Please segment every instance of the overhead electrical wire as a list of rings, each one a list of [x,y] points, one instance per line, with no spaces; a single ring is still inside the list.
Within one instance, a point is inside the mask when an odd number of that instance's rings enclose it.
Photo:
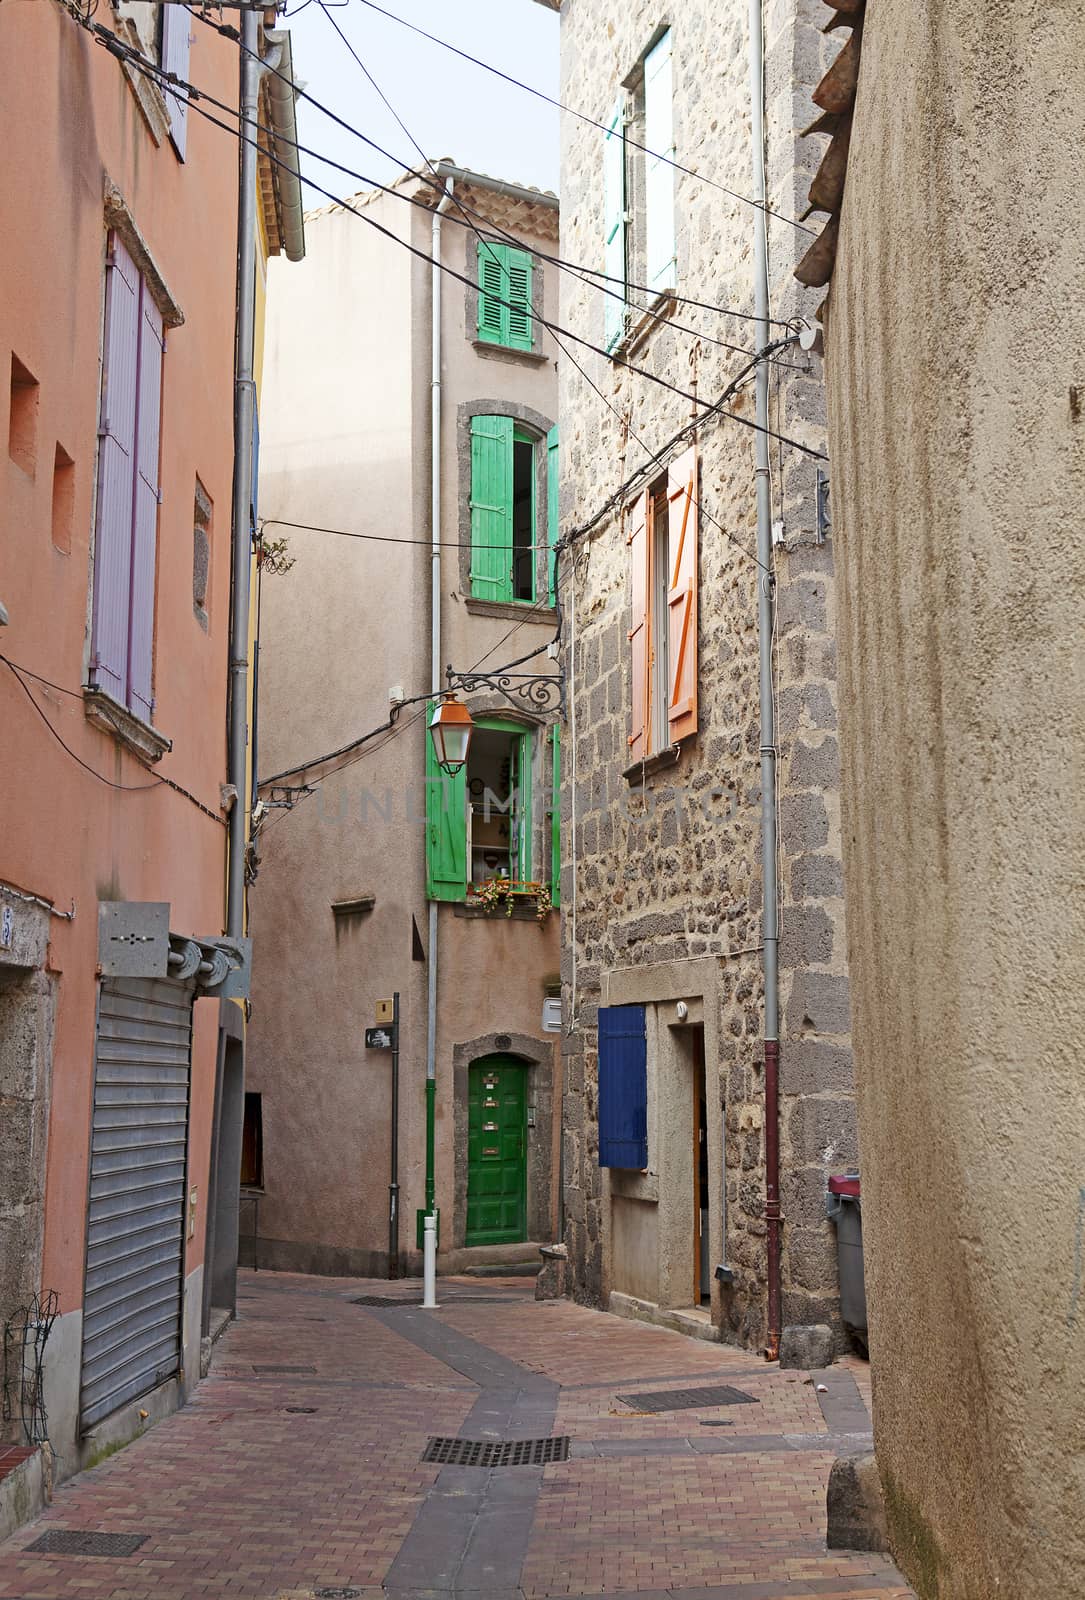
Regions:
[[[359,0],[363,5],[464,59],[584,123],[606,133],[610,131],[606,125],[461,49],[377,4],[375,0]],[[626,142],[649,157],[683,174],[717,189],[735,200],[764,212],[766,216],[784,223],[804,233],[814,235],[815,231],[752,198],[737,192],[697,171],[645,146],[627,135]]]
[[[641,475],[660,460],[665,451],[657,452],[654,456],[644,441],[634,431],[630,422],[603,392],[563,343],[554,328],[550,326],[549,331],[560,352],[570,360],[598,397],[617,419],[622,427],[645,452],[648,459],[638,471]],[[440,173],[411,133],[337,22],[327,10],[323,0],[317,0],[329,21],[374,90],[378,95],[406,137],[440,181]],[[760,567],[764,567],[758,557],[707,510],[698,494],[697,502],[698,511],[717,527],[731,542]],[[763,356],[762,351],[733,379],[711,410],[720,413],[726,399],[736,391],[741,381]],[[494,260],[498,261],[491,245],[468,219],[469,224],[481,247],[487,249]],[[448,191],[442,182],[441,187],[453,205],[460,205],[454,186]],[[559,560],[561,552],[566,547],[566,541],[558,540],[555,545],[555,561]],[[528,297],[528,309],[533,317],[539,317],[532,302]],[[793,341],[789,339],[776,341],[772,348],[778,348]],[[680,437],[696,424],[692,424],[680,432]],[[543,326],[549,326],[540,317]],[[704,418],[697,418],[694,422],[700,422]],[[605,512],[599,512],[600,519]]]
[[[439,190],[443,187],[443,180],[435,181],[412,167],[330,108],[280,70],[271,66],[254,52],[250,52],[260,61],[263,69],[290,85],[296,95],[310,104],[346,132],[355,137],[411,176]],[[468,211],[505,239],[529,251],[539,259],[575,275],[584,274],[623,286],[624,290],[655,296],[658,292],[649,286],[629,282],[594,267],[549,254],[526,242],[507,230],[498,227],[482,213],[462,200],[461,209]],[[400,193],[392,186],[386,185],[301,144],[294,144],[297,150],[375,189],[394,194],[405,202],[426,210],[433,209],[421,201]],[[670,297],[677,303],[746,321],[758,320],[754,313],[693,298],[670,291]],[[206,26],[241,45],[239,31],[228,24],[216,23],[201,10],[189,8],[191,14]],[[235,110],[203,91],[202,98],[235,116]],[[331,9],[343,9],[343,4],[330,0]],[[648,312],[651,308],[634,305],[634,309]],[[467,225],[458,219],[454,219],[460,227]],[[672,327],[681,326],[669,319]],[[784,322],[778,322],[779,326],[790,326]],[[329,0],[325,0],[325,10],[329,5]]]
[[[232,136],[259,145],[259,141],[223,123],[194,102],[204,97],[203,92],[173,73],[165,74],[136,51],[122,44],[111,32],[100,25],[84,21],[78,12],[71,12],[80,25],[96,35],[110,52],[144,72],[174,97],[189,96],[191,109]],[[610,363],[620,366],[672,392],[696,406],[704,405],[703,399],[662,377],[539,315],[540,325],[601,356]],[[343,198],[309,178],[302,178],[303,182],[349,214],[356,217],[412,255],[431,265],[430,254],[412,245]],[[717,413],[754,432],[763,432],[816,459],[827,460],[825,454],[788,436],[781,435],[731,411],[723,410]],[[469,288],[477,287],[469,277],[442,263],[440,268],[447,276]],[[264,148],[262,153],[269,162],[298,175],[297,169]],[[500,296],[492,296],[496,303],[519,309],[514,303]],[[230,114],[236,117],[238,113],[231,108]]]

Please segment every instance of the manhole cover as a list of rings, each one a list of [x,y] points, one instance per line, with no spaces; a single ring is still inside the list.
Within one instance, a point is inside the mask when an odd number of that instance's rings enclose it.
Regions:
[[[286,1413],[295,1414],[316,1414],[318,1408],[311,1406],[287,1406],[283,1408]]]
[[[362,1590],[357,1588],[331,1587],[323,1587],[313,1590],[315,1600],[359,1600],[362,1595]]]
[[[316,1374],[316,1368],[312,1365],[291,1365],[253,1364],[252,1369],[255,1373],[266,1374]]]
[[[755,1398],[727,1384],[707,1387],[653,1391],[636,1394],[617,1395],[617,1399],[635,1411],[642,1412],[662,1412],[725,1405],[760,1403]]]
[[[370,1295],[351,1298],[348,1303],[355,1305],[375,1307],[404,1306],[420,1306],[422,1302],[418,1299],[408,1299],[402,1296],[384,1295]]]
[[[43,1553],[103,1557],[129,1557],[146,1541],[147,1536],[135,1534],[112,1534],[86,1530],[71,1530],[53,1529],[44,1534],[26,1548],[30,1551]]]
[[[544,1465],[550,1462],[568,1460],[569,1436],[557,1436],[541,1439],[510,1441],[481,1441],[444,1437],[431,1437],[421,1458],[423,1462],[489,1468]]]

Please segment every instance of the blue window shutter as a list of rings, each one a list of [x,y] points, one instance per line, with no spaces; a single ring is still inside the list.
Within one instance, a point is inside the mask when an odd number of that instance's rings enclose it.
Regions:
[[[671,35],[669,30],[645,56],[644,94],[645,98],[645,143],[648,153],[645,157],[646,243],[647,284],[654,294],[675,287],[676,277],[675,211],[674,188],[674,136]]]
[[[608,121],[604,141],[604,267],[608,278],[604,300],[604,328],[606,350],[611,351],[619,342],[625,332],[627,269],[626,228],[626,151],[623,101],[620,97]]]
[[[648,1165],[647,1126],[646,1010],[642,1004],[599,1008],[598,1016],[598,1088],[599,1162],[601,1166],[643,1170]]]

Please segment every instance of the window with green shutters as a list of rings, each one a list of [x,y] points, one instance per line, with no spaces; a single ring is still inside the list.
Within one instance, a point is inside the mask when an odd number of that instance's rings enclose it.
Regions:
[[[426,841],[427,897],[434,900],[461,901],[466,897],[467,877],[467,817],[466,806],[467,784],[465,767],[451,777],[440,770],[427,724],[434,707],[428,707],[426,739]]]
[[[531,801],[533,740],[529,730],[498,718],[477,717],[467,765],[451,778],[439,769],[430,737],[426,742],[426,809],[427,897],[435,900],[464,901],[470,884],[478,885],[494,877],[524,884],[532,878]]]
[[[535,601],[536,539],[535,451],[538,440],[508,416],[477,415],[471,419],[471,552],[470,575],[471,592],[474,597],[507,603]]]
[[[558,502],[559,484],[558,429],[556,424],[547,434],[547,535],[548,557],[548,601],[551,606],[555,606],[557,597],[556,546],[559,535]]]
[[[480,240],[478,246],[478,337],[480,341],[529,352],[533,349],[532,302],[532,258],[528,252],[509,246]]]
[[[550,812],[551,902],[556,909],[560,904],[560,877],[561,863],[560,840],[560,725],[555,721],[551,729],[552,767],[552,782]]]

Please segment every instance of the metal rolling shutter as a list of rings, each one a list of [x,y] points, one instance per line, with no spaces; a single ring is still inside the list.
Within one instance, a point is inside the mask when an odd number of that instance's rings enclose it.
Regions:
[[[101,985],[96,1043],[81,1384],[81,1425],[84,1430],[178,1371],[181,1364],[182,1283],[193,988],[188,984],[148,978],[104,978]]]

